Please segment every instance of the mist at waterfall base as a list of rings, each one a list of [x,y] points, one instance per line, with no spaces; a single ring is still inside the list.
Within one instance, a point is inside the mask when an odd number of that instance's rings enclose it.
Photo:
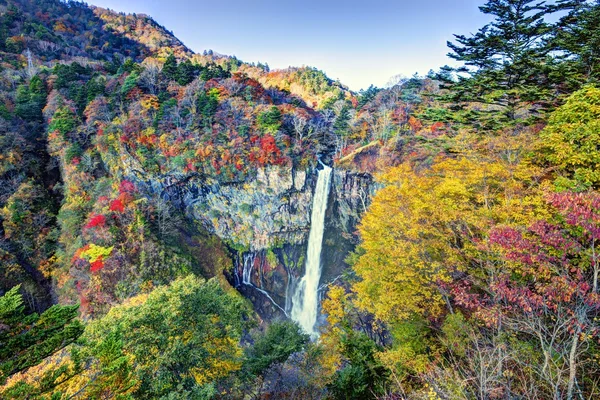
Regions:
[[[297,286],[292,299],[292,303],[291,318],[299,324],[306,333],[310,334],[312,338],[318,337],[318,333],[315,327],[318,315],[318,289],[322,271],[321,260],[321,254],[325,223],[325,216],[327,208],[332,169],[324,165],[322,170],[319,171],[317,181],[313,202],[311,218],[311,223],[305,268],[305,274],[300,281]]]

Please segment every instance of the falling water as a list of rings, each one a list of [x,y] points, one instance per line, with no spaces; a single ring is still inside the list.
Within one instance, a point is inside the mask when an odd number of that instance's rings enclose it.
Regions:
[[[321,275],[321,253],[324,230],[325,215],[327,206],[332,168],[324,165],[322,170],[319,171],[314,197],[311,219],[311,223],[305,269],[305,274],[297,285],[292,301],[292,305],[291,318],[300,324],[304,331],[314,337],[318,335],[315,329],[318,309],[318,287]]]
[[[253,253],[249,253],[244,255],[243,259],[242,282],[243,284],[247,285],[251,285],[252,273],[252,269],[254,265],[254,263],[255,257]]]

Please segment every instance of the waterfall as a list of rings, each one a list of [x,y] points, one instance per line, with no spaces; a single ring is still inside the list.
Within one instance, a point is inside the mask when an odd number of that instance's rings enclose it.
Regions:
[[[251,253],[250,253],[243,256],[242,283],[246,285],[251,285],[252,273],[252,269],[254,265],[255,256]]]
[[[318,289],[321,276],[321,253],[324,231],[325,214],[327,207],[332,168],[323,165],[323,169],[318,172],[318,177],[313,202],[311,218],[311,224],[305,268],[305,274],[300,281],[297,286],[292,299],[292,306],[291,317],[294,321],[298,322],[305,332],[309,334],[314,338],[318,335],[315,326],[317,320],[318,306]]]
[[[242,284],[249,286],[258,291],[267,297],[272,303],[274,305],[282,311],[284,315],[288,316],[286,310],[279,305],[269,294],[268,292],[264,290],[260,287],[255,286],[252,282],[252,272],[256,258],[256,254],[252,253],[248,253],[243,255],[242,276]],[[235,281],[239,281],[239,277],[237,277]]]

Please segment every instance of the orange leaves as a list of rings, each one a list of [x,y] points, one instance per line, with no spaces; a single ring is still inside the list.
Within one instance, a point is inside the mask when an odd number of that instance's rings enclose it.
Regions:
[[[415,132],[419,131],[423,126],[422,122],[417,119],[413,116],[411,116],[408,121],[408,123],[412,130]]]
[[[60,21],[59,21],[55,23],[54,27],[54,31],[64,33],[73,33],[73,30],[66,26],[64,22]]]
[[[196,156],[202,158],[202,159],[205,158],[209,157],[212,153],[213,151],[213,146],[209,145],[207,145],[203,147],[198,147],[198,148],[195,153]]]

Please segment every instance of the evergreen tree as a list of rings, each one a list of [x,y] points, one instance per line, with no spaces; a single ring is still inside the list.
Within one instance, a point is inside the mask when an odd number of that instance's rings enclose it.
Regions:
[[[569,69],[563,69],[562,74],[557,74],[558,79],[566,80],[571,72],[570,68],[574,67],[578,74],[576,78],[579,83],[584,82],[592,82],[597,83],[600,79],[600,28],[600,1],[596,0],[591,4],[585,3],[580,6],[575,8],[566,16],[560,19],[558,26],[557,34],[552,43],[555,50],[562,52],[562,58],[566,59],[566,64]]]
[[[349,127],[349,123],[350,117],[348,105],[344,105],[342,108],[333,125],[333,128],[336,135],[341,136],[347,134]]]
[[[179,64],[177,68],[176,77],[177,82],[181,85],[186,85],[193,81],[199,72],[199,66],[193,64],[190,60],[186,60]]]
[[[202,125],[205,127],[209,127],[212,125],[213,117],[217,110],[219,102],[218,95],[218,91],[212,90],[207,93],[202,92],[198,95],[197,102],[197,108],[201,114],[202,120]]]
[[[175,80],[177,77],[177,71],[178,73],[177,65],[178,67],[177,61],[173,53],[170,53],[167,58],[163,66],[162,71],[163,75],[168,79],[171,80]]]
[[[377,399],[384,391],[389,371],[385,368],[377,357],[377,352],[381,350],[376,344],[363,333],[351,330],[346,335],[342,337],[342,353],[347,359],[346,365],[341,369],[337,371],[332,382],[329,387],[334,399],[345,400],[356,400]]]
[[[359,92],[357,109],[361,108],[366,104],[373,100],[375,97],[381,90],[373,85],[370,85],[366,90],[362,89]]]
[[[462,112],[469,106],[469,111],[461,116],[464,122],[469,122],[492,129],[528,119],[552,104],[555,95],[549,75],[552,65],[546,61],[551,49],[547,44],[555,31],[555,26],[548,23],[546,19],[557,12],[573,8],[576,2],[562,0],[552,5],[536,0],[489,0],[480,9],[483,13],[494,17],[493,21],[483,27],[473,36],[455,35],[456,43],[448,42],[451,51],[448,56],[463,63],[462,67],[455,69],[444,67],[436,77],[445,83],[445,87],[452,90],[445,100],[456,104],[455,109]],[[457,80],[452,80],[452,73],[457,74]]]
[[[257,337],[253,346],[247,352],[247,360],[245,364],[245,369],[252,375],[257,376],[263,374],[269,367],[275,363],[282,363],[286,361],[291,354],[302,350],[309,341],[309,336],[303,333],[297,324],[290,321],[284,322],[276,322],[270,325],[266,333],[262,336]]]
[[[22,85],[18,87],[16,99],[16,114],[25,120],[30,121],[36,121],[41,122],[43,119],[42,110],[46,103],[47,92],[44,82],[36,75],[30,81],[29,85]]]
[[[276,106],[272,106],[269,110],[262,113],[258,115],[257,119],[257,123],[260,129],[265,132],[270,133],[276,133],[280,129],[282,121],[282,115],[280,110]]]
[[[9,376],[38,364],[45,358],[75,341],[83,333],[83,326],[77,318],[78,306],[65,306],[57,305],[53,306],[40,315],[34,314],[26,315],[22,297],[18,285],[0,297],[0,385],[4,384]]]

